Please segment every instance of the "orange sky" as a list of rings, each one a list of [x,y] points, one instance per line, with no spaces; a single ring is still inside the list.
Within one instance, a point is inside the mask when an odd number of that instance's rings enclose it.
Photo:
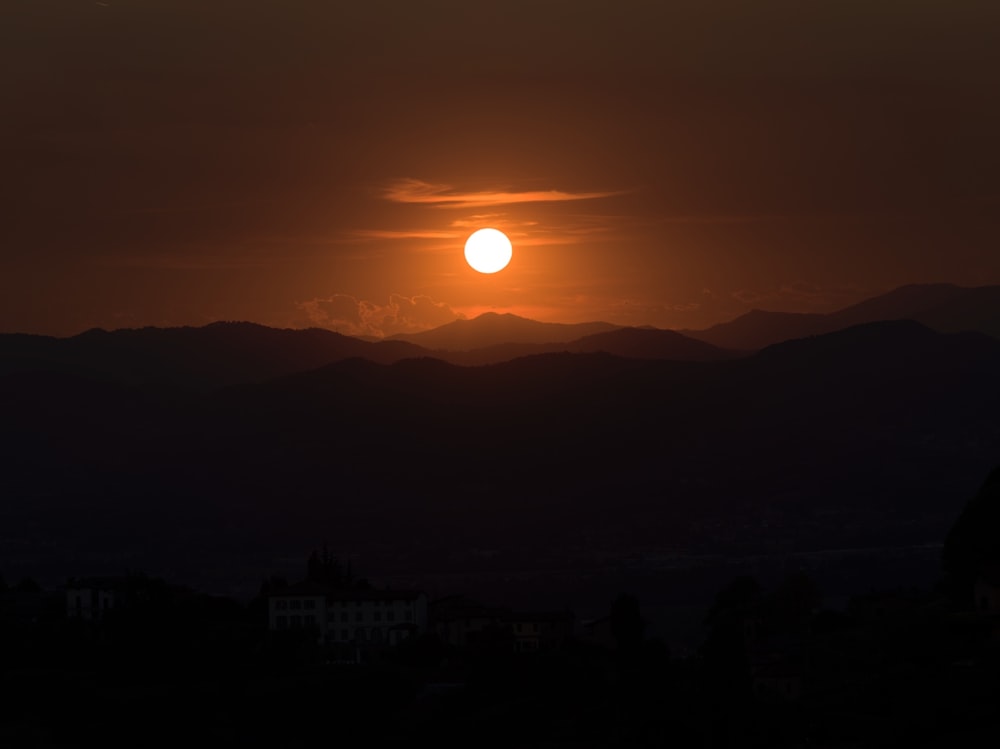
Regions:
[[[0,244],[0,330],[68,335],[91,327],[202,324],[221,319],[379,335],[429,327],[493,308],[545,320],[704,327],[755,307],[823,312],[910,282],[1000,283],[1000,31],[992,2],[799,2],[459,1],[314,2],[307,0],[11,0],[0,9],[0,149],[3,166]],[[511,235],[515,255],[508,269],[489,277],[468,269],[461,254],[465,237],[479,226],[496,226]]]

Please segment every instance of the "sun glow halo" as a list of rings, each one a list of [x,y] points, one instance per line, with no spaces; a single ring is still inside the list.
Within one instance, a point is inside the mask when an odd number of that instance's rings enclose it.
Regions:
[[[490,228],[484,228],[476,231],[469,236],[465,244],[464,254],[469,265],[475,270],[481,273],[488,274],[496,273],[506,267],[512,258],[512,246],[510,241],[504,233],[496,229]]]

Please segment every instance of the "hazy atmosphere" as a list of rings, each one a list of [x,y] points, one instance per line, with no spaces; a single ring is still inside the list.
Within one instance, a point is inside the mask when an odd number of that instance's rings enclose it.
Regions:
[[[996,733],[1000,662],[1000,23],[997,0],[616,0],[0,0],[0,742],[5,747],[236,747],[397,746],[526,748],[879,749],[987,746]]]
[[[300,0],[10,0],[0,10],[0,149],[4,165],[0,235],[0,330],[68,335],[93,327],[200,325],[222,319],[378,336],[423,329],[490,310],[550,321],[702,328],[753,308],[827,312],[906,283],[940,281],[969,285],[1000,282],[1000,47],[992,2],[556,2],[307,2]],[[506,272],[489,278],[468,269],[460,254],[465,237],[478,226],[495,226],[511,236],[515,256]]]

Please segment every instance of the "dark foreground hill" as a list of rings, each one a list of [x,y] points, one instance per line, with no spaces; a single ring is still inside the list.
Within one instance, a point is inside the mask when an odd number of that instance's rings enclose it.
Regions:
[[[549,354],[469,369],[426,357],[384,365],[360,359],[347,359],[320,369],[206,393],[148,389],[65,373],[7,373],[0,383],[3,556],[8,576],[18,569],[80,573],[142,568],[195,583],[240,577],[252,584],[277,563],[323,542],[363,557],[369,569],[406,570],[408,574],[545,570],[577,585],[614,559],[647,559],[675,560],[858,548],[878,548],[939,543],[1000,452],[1000,342],[977,334],[942,335],[910,321],[869,325],[776,346],[748,358],[714,362],[651,361],[596,354]]]

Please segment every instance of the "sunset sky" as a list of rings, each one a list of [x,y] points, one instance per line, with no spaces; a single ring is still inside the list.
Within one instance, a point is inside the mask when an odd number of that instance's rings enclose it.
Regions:
[[[247,320],[280,327],[322,326],[353,334],[380,335],[417,330],[493,309],[548,321],[590,321],[699,329],[753,308],[825,312],[912,282],[1000,283],[1000,15],[995,0],[754,0],[477,1],[465,0],[6,0],[0,7],[0,331],[70,335],[92,327],[200,325],[217,320]],[[509,268],[488,277],[468,268],[461,252],[467,235],[484,225],[503,229],[514,243]]]

